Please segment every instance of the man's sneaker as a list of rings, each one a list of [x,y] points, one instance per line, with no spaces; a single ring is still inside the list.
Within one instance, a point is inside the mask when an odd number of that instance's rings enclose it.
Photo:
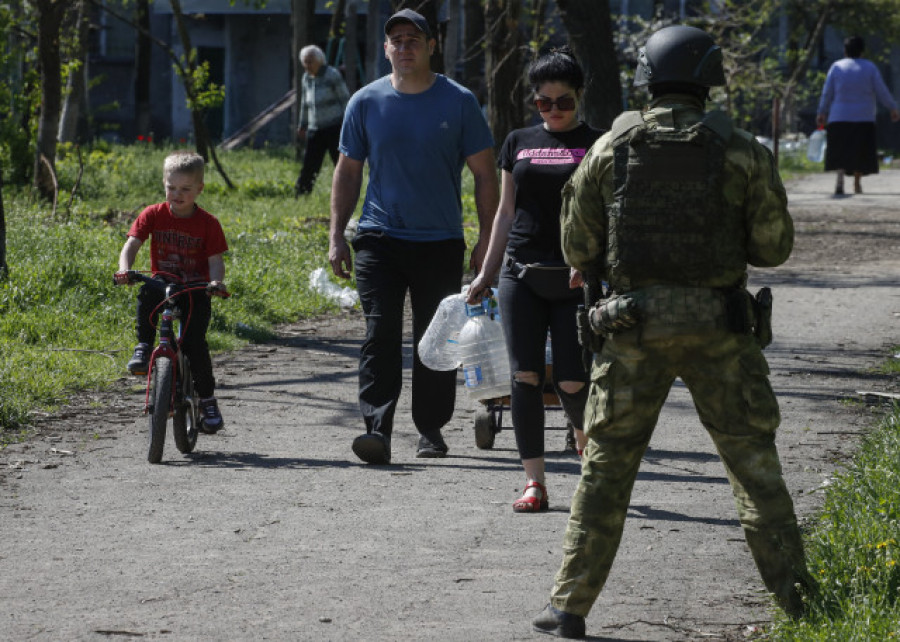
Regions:
[[[151,352],[151,347],[146,343],[140,343],[135,347],[133,355],[127,365],[128,371],[133,375],[138,376],[147,374]]]
[[[545,608],[532,622],[533,630],[563,638],[574,639],[585,639],[585,617],[564,612],[548,604]]]
[[[384,465],[389,464],[391,459],[390,436],[379,432],[373,432],[358,436],[352,443],[352,451],[364,462],[370,464],[377,464]]]
[[[440,458],[445,457],[449,449],[442,436],[439,430],[426,434],[422,434],[419,439],[417,453],[417,458]]]
[[[199,404],[200,416],[200,424],[199,429],[206,434],[214,434],[224,427],[224,421],[218,408],[216,398],[209,398],[207,399],[201,399]]]

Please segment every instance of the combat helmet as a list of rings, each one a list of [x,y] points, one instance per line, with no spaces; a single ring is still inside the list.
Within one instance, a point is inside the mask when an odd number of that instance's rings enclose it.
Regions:
[[[638,65],[635,73],[634,86],[639,87],[664,83],[692,84],[704,87],[722,86],[726,84],[722,59],[722,51],[715,43],[710,35],[698,28],[681,25],[676,25],[663,28],[653,34],[639,51]]]

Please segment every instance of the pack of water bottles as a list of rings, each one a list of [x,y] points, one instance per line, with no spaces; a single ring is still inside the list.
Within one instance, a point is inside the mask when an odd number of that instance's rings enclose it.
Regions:
[[[504,335],[495,298],[491,296],[478,304],[467,304],[465,292],[447,297],[442,301],[418,346],[419,358],[426,367],[435,370],[452,370],[461,366],[467,391],[474,400],[495,399],[509,395],[511,388],[509,364]]]

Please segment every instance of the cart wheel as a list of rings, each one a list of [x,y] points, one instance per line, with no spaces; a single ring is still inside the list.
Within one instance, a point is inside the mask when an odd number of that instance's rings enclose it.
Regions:
[[[488,410],[478,411],[475,420],[474,425],[476,445],[479,449],[492,449],[495,441],[495,436],[498,431],[496,425],[496,421],[494,413]]]

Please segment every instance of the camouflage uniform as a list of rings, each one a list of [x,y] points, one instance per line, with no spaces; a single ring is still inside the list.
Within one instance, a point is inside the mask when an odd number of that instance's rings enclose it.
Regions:
[[[745,293],[746,265],[775,267],[787,260],[793,245],[793,230],[785,192],[769,152],[743,130],[732,129],[724,146],[716,229],[732,229],[739,252],[722,260],[721,269],[683,283],[646,269],[634,280],[627,274],[616,274],[609,255],[617,253],[621,240],[609,233],[616,191],[613,139],[618,132],[615,124],[592,148],[563,191],[562,246],[568,264],[601,277],[616,291],[636,299],[641,318],[639,326],[607,337],[601,352],[594,357],[584,428],[590,440],[584,453],[581,481],[574,495],[564,545],[564,557],[551,597],[551,605],[564,612],[586,616],[603,587],[619,545],[634,480],[664,402],[675,379],[680,377],[691,393],[702,423],[712,438],[726,468],[748,544],[767,588],[789,614],[798,615],[803,607],[796,585],[810,583],[793,506],[785,485],[774,440],[780,416],[777,402],[768,380],[768,365],[753,334],[734,331],[728,323],[723,293],[729,290]],[[685,129],[704,118],[703,101],[687,95],[666,95],[654,100],[643,117],[647,128]],[[644,254],[644,265],[659,259],[658,252]]]

